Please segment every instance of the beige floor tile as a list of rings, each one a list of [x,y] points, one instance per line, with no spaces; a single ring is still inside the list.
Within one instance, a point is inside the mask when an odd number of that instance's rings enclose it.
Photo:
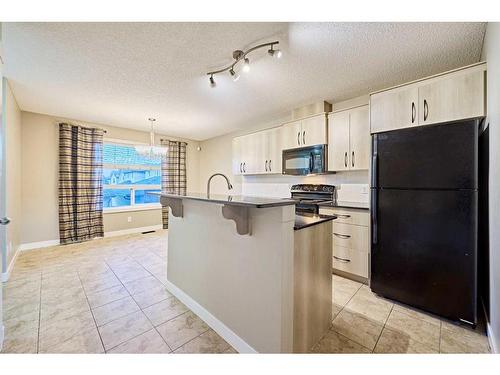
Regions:
[[[421,343],[435,350],[439,350],[440,327],[418,318],[413,317],[395,310],[393,310],[390,315],[386,323],[386,327],[402,334],[406,335],[412,339]]]
[[[9,280],[8,282],[4,284],[3,294],[4,298],[8,298],[12,295],[13,296],[23,295],[27,293],[35,294],[40,292],[41,284],[41,278],[31,279],[27,279],[20,279],[12,281]]]
[[[332,321],[338,315],[343,308],[343,307],[334,303],[332,303]]]
[[[343,354],[352,353],[370,353],[370,351],[366,348],[330,329],[317,344],[313,347],[312,352],[315,353],[345,353]]]
[[[438,351],[419,342],[414,340],[407,334],[386,328],[385,327],[380,337],[374,350],[375,353],[387,353],[416,354],[420,353],[433,354],[438,353]]]
[[[94,309],[98,307],[115,301],[129,296],[129,294],[125,288],[121,284],[101,291],[87,294],[88,301],[92,309]]]
[[[62,320],[52,321],[45,324],[42,320],[40,323],[39,346],[39,350],[43,351],[55,345],[65,341],[82,332],[87,331],[96,326],[92,315],[90,311],[86,311]]]
[[[353,313],[345,309],[343,309],[334,320],[331,328],[337,332],[350,339],[371,350],[374,348],[381,333],[383,328],[383,324],[370,320],[360,314]]]
[[[332,296],[333,302],[340,306],[344,306],[354,295],[358,291],[362,284],[354,281],[339,277],[340,276],[333,275],[332,280]]]
[[[41,353],[68,354],[93,354],[104,353],[104,349],[98,332],[96,328],[91,329],[77,334],[64,342],[58,343],[53,346],[44,349]]]
[[[41,301],[42,305],[56,305],[62,302],[78,301],[82,300],[86,300],[86,296],[82,286],[78,285],[58,290],[52,289],[42,289],[41,294]]]
[[[350,311],[362,315],[368,319],[383,324],[385,323],[393,307],[393,303],[379,297],[372,293],[368,286],[364,285],[358,291],[347,304],[344,308]]]
[[[38,312],[40,309],[40,305],[39,298],[33,297],[35,298],[30,299],[26,301],[16,301],[20,304],[12,305],[10,299],[4,299],[3,304],[3,319],[8,320],[14,318],[34,312]]]
[[[188,342],[173,352],[176,353],[209,353],[213,354],[218,353],[223,353],[230,349],[230,345],[223,339],[213,330],[209,330],[192,340]]]
[[[106,350],[112,349],[116,346],[125,342],[153,328],[146,316],[140,311],[138,311],[127,316],[117,319],[98,328]]]
[[[143,311],[155,327],[188,311],[188,308],[177,299],[174,297],[170,297],[165,300],[153,305],[146,308]]]
[[[121,283],[115,275],[111,273],[112,274],[106,274],[106,276],[102,277],[97,276],[96,278],[85,281],[81,280],[86,293],[90,294],[98,292],[116,286],[121,285]]]
[[[125,298],[115,301],[92,310],[95,320],[98,326],[101,326],[112,321],[117,319],[128,315],[132,313],[140,310],[139,307],[131,297],[125,297]]]
[[[419,310],[412,307],[397,303],[395,303],[394,306],[394,310],[401,312],[402,312],[413,317],[418,318],[427,322],[435,325],[438,326],[441,324],[441,320],[437,317],[433,315]]]
[[[84,312],[91,311],[87,301],[85,297],[77,299],[70,300],[56,304],[52,304],[48,305],[42,304],[41,307],[40,316],[41,322],[46,323],[53,322],[58,320],[62,320]]]
[[[162,301],[173,296],[167,290],[165,286],[156,287],[134,295],[133,296],[134,299],[141,308],[144,309],[152,305]]]
[[[19,332],[15,335],[10,335],[6,332],[1,353],[18,353],[33,354],[37,353],[38,328],[28,330],[27,329]]]
[[[163,284],[153,276],[149,275],[149,276],[144,278],[124,283],[124,285],[131,295],[135,295],[155,288],[159,288],[163,287]]]
[[[171,351],[169,347],[155,329],[152,329],[112,349],[108,353],[136,354],[144,354],[142,353],[155,354],[170,353]]]
[[[192,312],[187,312],[157,327],[157,330],[172,350],[174,350],[201,334],[205,332],[210,328]]]
[[[446,322],[442,322],[442,327],[441,334],[440,351],[443,353],[489,353],[490,351],[488,340],[486,335],[476,331]]]

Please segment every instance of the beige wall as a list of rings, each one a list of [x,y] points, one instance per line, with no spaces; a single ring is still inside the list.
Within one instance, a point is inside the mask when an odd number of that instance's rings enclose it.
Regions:
[[[242,130],[226,135],[217,137],[201,142],[200,161],[200,180],[199,191],[206,192],[206,184],[210,175],[218,172],[226,174],[229,177],[234,188],[233,194],[247,193],[255,188],[256,192],[258,184],[258,191],[265,191],[269,194],[274,194],[278,191],[285,192],[290,184],[307,183],[322,183],[327,184],[356,183],[368,183],[368,171],[343,172],[335,174],[329,175],[305,177],[277,175],[245,176],[232,175],[232,139],[237,136],[268,128],[276,127],[289,120],[289,117],[284,117],[278,120]],[[369,97],[366,95],[361,97],[356,98],[343,102],[333,104],[334,110],[343,109],[368,103]],[[223,194],[227,192],[227,185],[223,179],[218,177],[213,179],[211,186],[211,191]]]
[[[106,137],[137,142],[149,143],[149,134],[145,132],[71,120],[29,112],[22,112],[22,161],[23,169],[22,178],[23,222],[21,240],[23,244],[34,242],[59,240],[58,225],[58,122],[67,121],[88,126],[96,126],[107,130]],[[105,232],[117,231],[146,226],[161,225],[161,215],[159,210],[135,211],[104,214],[104,228]],[[187,175],[188,189],[192,189],[199,186],[198,168],[199,164],[197,147],[199,142],[188,140],[187,155]],[[132,221],[127,221],[130,216]],[[166,136],[162,137],[174,139]]]
[[[21,178],[22,165],[21,164],[21,112],[14,96],[7,81],[5,91],[6,98],[5,117],[5,149],[6,209],[6,215],[11,219],[11,223],[7,226],[6,233],[6,254],[4,266],[4,273],[9,265],[18,249],[21,242],[21,230],[22,224],[21,219],[22,215]]]
[[[487,89],[488,115],[490,147],[489,163],[490,167],[489,176],[489,212],[490,234],[490,255],[489,259],[490,267],[490,334],[496,348],[497,352],[500,351],[500,232],[498,223],[500,222],[500,47],[500,23],[488,23],[484,43],[482,60],[486,60],[488,65],[487,80]]]

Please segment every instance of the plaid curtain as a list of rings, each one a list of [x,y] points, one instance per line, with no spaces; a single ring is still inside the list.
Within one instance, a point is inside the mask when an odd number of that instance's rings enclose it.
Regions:
[[[162,157],[161,169],[162,173],[162,178],[161,182],[162,188],[162,192],[166,192],[178,194],[185,194],[187,182],[186,175],[186,149],[187,143],[167,140],[162,140],[161,144],[167,147],[167,151],[166,155]],[[162,214],[163,228],[168,229],[168,207],[164,206],[162,209]]]
[[[103,135],[104,131],[100,129],[88,128],[62,123],[59,126],[59,221],[60,243],[65,244],[83,241],[103,236],[103,217],[102,213],[103,199],[102,191],[103,147]]]

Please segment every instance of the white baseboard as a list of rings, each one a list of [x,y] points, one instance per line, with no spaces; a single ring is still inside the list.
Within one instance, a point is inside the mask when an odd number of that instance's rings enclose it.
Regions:
[[[240,353],[259,353],[241,338],[223,323],[179,288],[169,281],[167,279],[166,284],[167,289],[177,298],[189,308],[197,315],[234,348]]]
[[[59,245],[60,241],[58,240],[46,240],[48,241],[43,241],[27,243],[21,244],[19,248],[20,251],[24,251],[48,247],[55,246]]]
[[[0,321],[0,352],[2,351],[4,339],[4,331],[5,331],[4,327],[1,323]]]
[[[133,228],[122,230],[107,232],[104,233],[104,237],[111,237],[125,235],[130,234],[141,233],[143,232],[160,230],[164,227],[160,224],[158,225],[149,226],[143,227]]]
[[[20,246],[15,252],[6,270],[6,271],[1,273],[1,282],[7,282],[10,276],[10,274],[14,266],[18,256],[20,252]]]
[[[492,353],[496,354],[499,353],[497,344],[496,339],[491,328],[491,327],[490,323],[487,323],[487,335],[490,346]]]

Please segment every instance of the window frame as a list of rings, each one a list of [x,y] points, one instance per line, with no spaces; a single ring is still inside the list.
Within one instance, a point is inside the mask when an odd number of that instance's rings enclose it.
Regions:
[[[111,213],[133,211],[138,211],[156,209],[160,209],[162,205],[158,202],[156,203],[135,203],[135,196],[136,190],[157,190],[161,191],[161,184],[103,184],[103,194],[105,190],[130,190],[130,205],[111,207],[103,207],[103,213]],[[149,165],[127,164],[123,164],[103,163],[103,169],[140,170],[159,170],[161,176],[161,163],[157,166]],[[124,146],[134,146],[139,144],[143,145],[144,143],[135,142],[112,139],[108,139],[104,138],[103,145],[110,144],[114,144]]]

